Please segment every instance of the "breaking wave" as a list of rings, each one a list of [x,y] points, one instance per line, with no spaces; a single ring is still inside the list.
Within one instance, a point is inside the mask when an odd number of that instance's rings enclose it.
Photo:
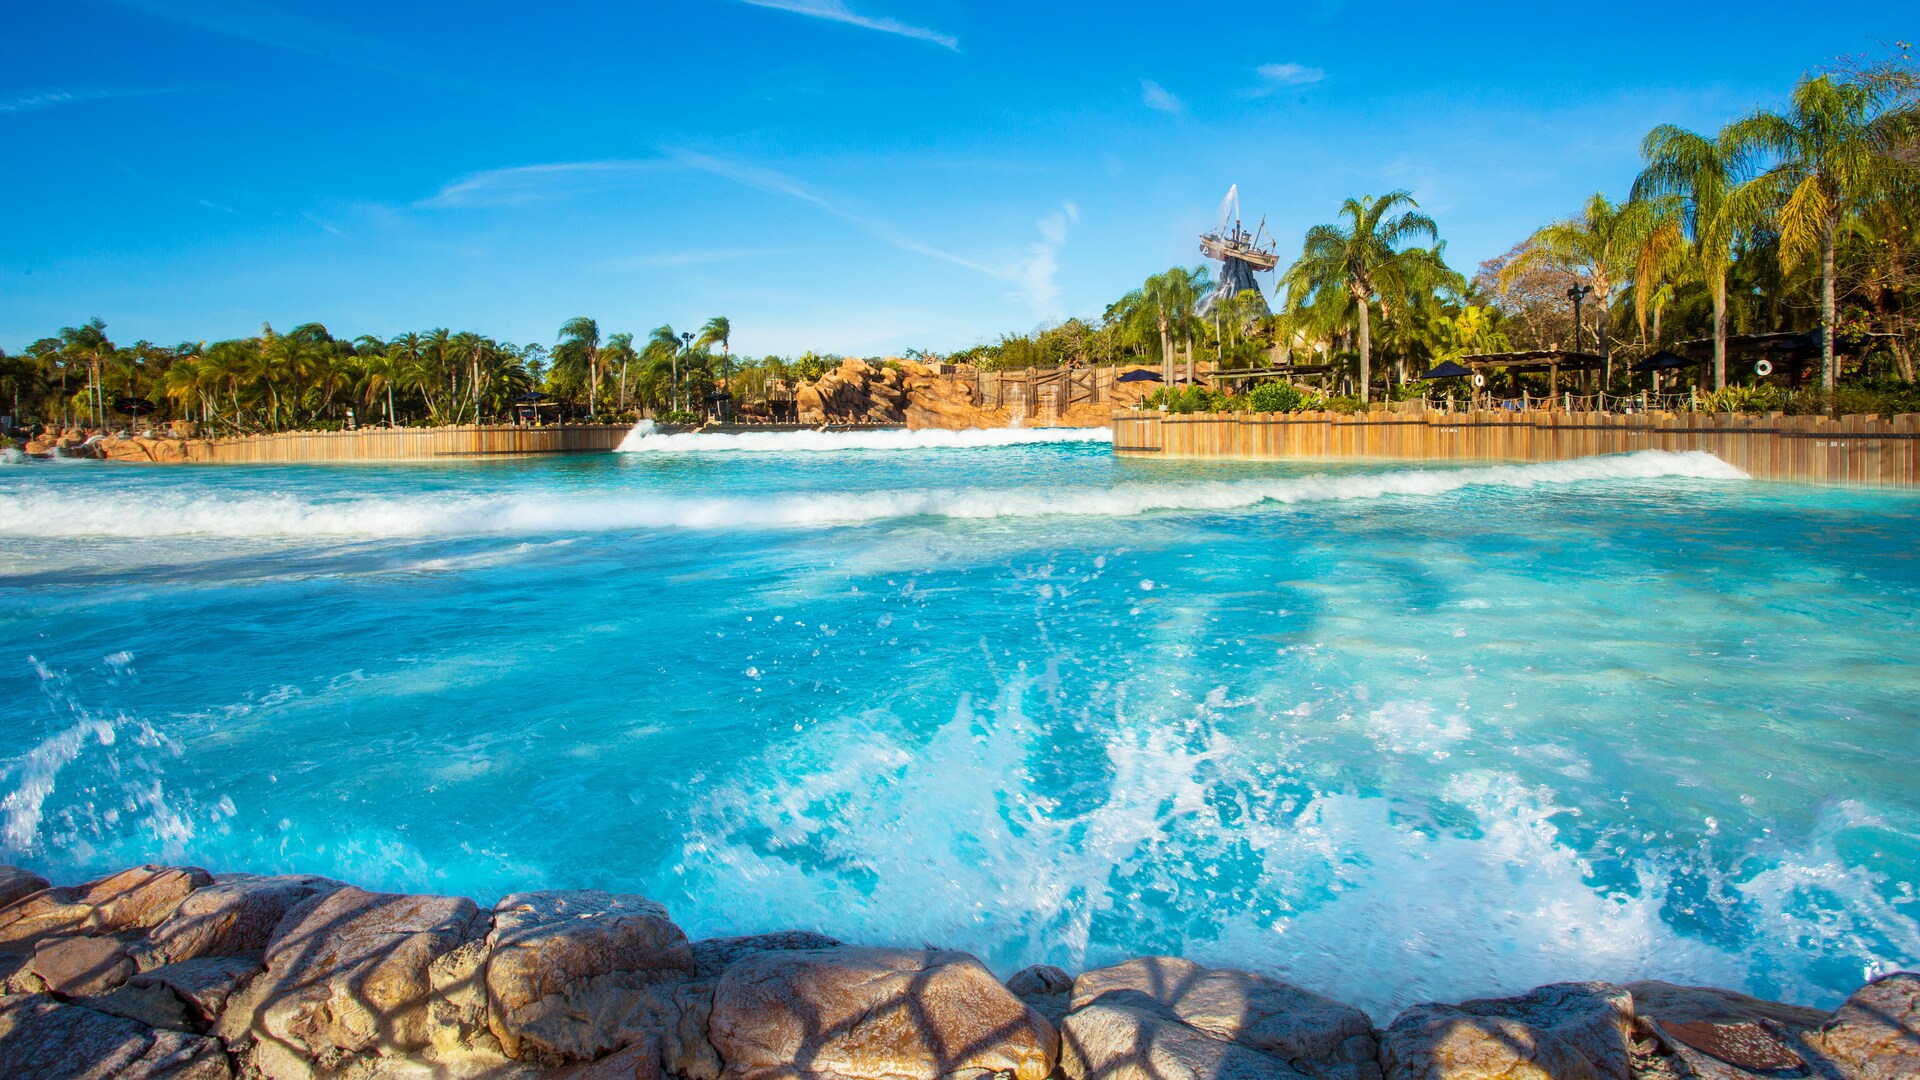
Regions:
[[[504,494],[327,500],[284,494],[225,497],[180,491],[131,493],[109,501],[88,493],[48,489],[0,493],[0,537],[198,536],[247,538],[328,536],[361,537],[582,533],[635,529],[726,529],[852,525],[919,517],[965,519],[1133,516],[1155,512],[1223,511],[1389,497],[1433,497],[1471,488],[1494,489],[1677,478],[1738,481],[1747,475],[1709,453],[1642,451],[1629,454],[1530,465],[1414,470],[1182,484],[1133,484],[1063,491],[978,488],[807,493],[701,498],[644,495],[569,497]]]
[[[623,439],[616,452],[633,453],[746,452],[778,453],[860,451],[905,451],[935,449],[970,449],[1057,443],[1110,443],[1112,435],[1109,428],[965,429],[838,431],[806,430],[726,433],[657,433],[652,422],[643,420]]]

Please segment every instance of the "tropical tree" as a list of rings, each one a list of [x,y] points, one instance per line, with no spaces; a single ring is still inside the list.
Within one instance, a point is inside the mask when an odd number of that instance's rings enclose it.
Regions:
[[[600,382],[600,330],[595,319],[581,316],[567,320],[559,330],[559,343],[553,351],[556,369],[563,365],[583,368],[586,373],[589,416],[595,416]]]
[[[1693,261],[1712,299],[1713,373],[1715,389],[1726,387],[1727,284],[1737,230],[1730,197],[1739,182],[1740,154],[1730,137],[1730,128],[1712,139],[1675,125],[1660,125],[1646,136],[1641,147],[1646,166],[1633,185],[1631,199],[1641,201],[1674,196],[1682,199],[1684,229],[1691,242]]]
[[[1784,270],[1818,255],[1821,285],[1822,386],[1830,396],[1837,381],[1834,335],[1837,325],[1835,255],[1837,235],[1868,205],[1887,196],[1915,167],[1899,156],[1920,124],[1920,111],[1890,80],[1870,74],[1842,81],[1826,75],[1800,80],[1783,111],[1757,110],[1732,124],[1723,136],[1736,160],[1765,167],[1731,193],[1730,204],[1736,216],[1767,219],[1779,235],[1779,258]]]
[[[618,410],[624,412],[626,408],[629,379],[629,367],[638,356],[633,347],[633,336],[629,331],[610,335],[601,351],[601,358],[610,370],[618,370]]]
[[[684,342],[682,337],[669,325],[663,325],[652,330],[642,354],[656,370],[667,369],[671,371],[671,381],[668,386],[667,403],[669,411],[678,411],[680,386],[679,365]]]
[[[1660,249],[1650,237],[1670,234],[1672,219],[1670,204],[1654,202],[1613,203],[1602,193],[1593,194],[1579,215],[1548,224],[1537,230],[1500,274],[1503,287],[1522,273],[1543,267],[1565,271],[1577,282],[1591,287],[1599,304],[1596,319],[1597,347],[1603,361],[1603,384],[1612,384],[1610,313],[1618,290],[1633,279],[1647,252]],[[1576,325],[1574,348],[1578,349],[1581,328]]]
[[[66,327],[59,331],[62,350],[72,361],[84,364],[88,375],[88,396],[90,420],[96,426],[104,427],[104,410],[99,383],[102,365],[115,353],[115,347],[105,334],[106,325],[97,315],[78,327]]]
[[[1290,267],[1284,279],[1289,309],[1298,312],[1326,294],[1346,294],[1357,317],[1360,395],[1363,402],[1370,399],[1372,333],[1370,309],[1381,282],[1400,275],[1411,256],[1403,246],[1408,239],[1424,236],[1431,244],[1438,241],[1437,225],[1422,212],[1408,191],[1396,190],[1379,197],[1347,198],[1341,209],[1342,222],[1312,226],[1306,234],[1301,255]]]

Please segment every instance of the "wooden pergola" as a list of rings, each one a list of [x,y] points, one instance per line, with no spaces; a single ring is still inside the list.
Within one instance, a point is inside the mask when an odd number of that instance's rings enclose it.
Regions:
[[[1324,375],[1332,372],[1332,364],[1286,364],[1265,368],[1228,371],[1216,371],[1209,373],[1208,378],[1214,381],[1229,381],[1248,380],[1271,377],[1290,377],[1296,375]]]
[[[1601,370],[1605,365],[1604,358],[1596,354],[1557,349],[1545,349],[1483,354],[1472,354],[1454,358],[1456,362],[1478,373],[1484,368],[1502,368],[1512,372],[1547,372],[1549,376],[1549,394],[1556,397],[1559,393],[1559,378],[1562,370],[1575,371]]]

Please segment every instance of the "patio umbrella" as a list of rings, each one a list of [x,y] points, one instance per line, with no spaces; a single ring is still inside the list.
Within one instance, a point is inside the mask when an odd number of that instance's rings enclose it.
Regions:
[[[1469,376],[1473,374],[1472,370],[1453,361],[1449,360],[1443,362],[1419,377],[1421,381],[1443,378]]]
[[[113,406],[114,410],[127,416],[138,416],[152,413],[157,410],[157,406],[149,400],[136,397],[123,397],[116,400]]]
[[[1632,365],[1631,372],[1661,371],[1693,366],[1698,362],[1680,356],[1670,351],[1661,350]]]
[[[1135,369],[1118,376],[1115,381],[1121,383],[1144,382],[1164,382],[1162,376],[1147,369]]]

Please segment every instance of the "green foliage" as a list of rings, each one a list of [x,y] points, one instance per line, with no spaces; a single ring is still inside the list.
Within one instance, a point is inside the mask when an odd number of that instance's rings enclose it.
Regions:
[[[1818,388],[1793,394],[1785,407],[1786,413],[1798,415],[1835,415],[1876,414],[1891,416],[1920,413],[1920,386],[1896,383],[1881,383],[1862,386],[1840,386],[1831,394],[1822,393]]]
[[[1784,392],[1769,382],[1751,386],[1734,384],[1706,395],[1700,400],[1703,411],[1714,413],[1762,413],[1782,410],[1787,400]]]
[[[1248,395],[1250,411],[1261,413],[1277,413],[1298,411],[1303,408],[1306,397],[1298,388],[1287,382],[1270,382],[1254,387]]]
[[[1168,412],[1179,414],[1248,411],[1250,406],[1247,398],[1197,385],[1170,390],[1164,387],[1155,391],[1145,399],[1146,406],[1153,409],[1165,404]]]

